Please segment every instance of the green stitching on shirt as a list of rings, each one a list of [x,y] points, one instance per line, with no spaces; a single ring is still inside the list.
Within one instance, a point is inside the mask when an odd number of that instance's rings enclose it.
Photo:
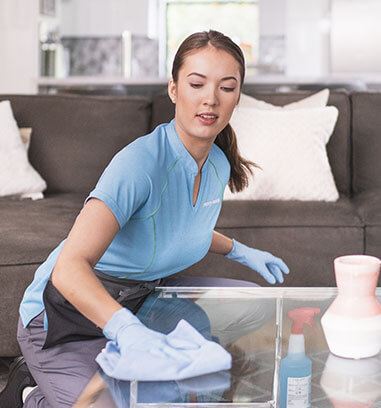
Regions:
[[[221,196],[223,196],[225,187],[224,186],[223,182],[221,180],[216,167],[212,160],[210,159],[209,158],[210,163],[213,167],[217,177],[221,185]]]
[[[130,220],[144,220],[149,218],[151,216],[147,215],[149,216],[141,217],[136,217],[132,216],[131,215]],[[148,178],[147,175],[148,174],[145,174],[146,178]]]
[[[143,273],[148,271],[152,264],[154,260],[156,253],[156,225],[154,216],[152,216],[153,228],[153,252],[150,263],[149,264],[144,270]]]
[[[162,198],[163,195],[168,185],[168,180],[169,174],[175,167],[180,160],[180,158],[178,158],[168,169],[165,183],[160,194],[160,198],[158,207],[155,209],[154,209],[152,213],[146,217],[138,218],[134,218],[137,219],[145,219],[154,216],[159,210],[161,206]]]
[[[142,220],[151,218],[153,223],[153,245],[154,247],[152,256],[149,265],[144,269],[143,273],[148,271],[152,265],[154,261],[156,253],[157,246],[156,231],[156,227],[155,216],[157,212],[158,212],[161,206],[162,196],[168,185],[168,177],[169,173],[173,170],[178,162],[179,162],[180,158],[178,158],[168,169],[167,175],[166,177],[166,181],[160,194],[160,202],[158,208],[153,211],[153,213],[146,217],[134,218],[136,220]]]

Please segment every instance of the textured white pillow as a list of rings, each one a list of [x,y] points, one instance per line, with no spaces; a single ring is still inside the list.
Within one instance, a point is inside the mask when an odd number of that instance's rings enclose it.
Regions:
[[[230,123],[237,135],[239,150],[243,156],[259,165],[262,169],[254,168],[254,176],[251,180],[248,188],[239,193],[232,194],[227,187],[223,199],[236,200],[301,200],[336,201],[339,196],[329,163],[326,151],[326,146],[334,129],[338,115],[337,107],[330,107],[279,111],[254,109],[247,107],[241,107],[233,113]]]
[[[277,106],[257,99],[251,96],[241,93],[240,101],[237,108],[242,107],[250,107],[258,109],[269,110],[289,110],[309,108],[315,108],[322,107],[326,106],[329,98],[329,90],[330,89],[326,88],[314,94],[295,102],[281,106]]]
[[[47,188],[46,183],[28,161],[27,151],[20,137],[20,133],[13,115],[12,109],[9,101],[4,101],[0,103],[0,196],[18,195],[22,195],[26,193],[40,193]]]

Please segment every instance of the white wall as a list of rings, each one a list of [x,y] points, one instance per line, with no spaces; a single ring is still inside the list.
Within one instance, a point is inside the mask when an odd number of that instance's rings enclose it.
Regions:
[[[259,26],[261,36],[281,36],[285,35],[286,31],[286,0],[259,0]]]
[[[330,49],[329,20],[330,0],[287,0],[286,15],[286,74],[292,76],[323,76],[329,74],[330,70]]]
[[[332,5],[332,57],[332,72],[338,73],[355,72],[363,73],[370,72],[381,72],[381,55],[380,51],[381,37],[381,26],[380,22],[381,12],[381,4],[380,0],[363,0],[359,1],[347,0],[335,0]]]
[[[121,35],[124,30],[128,30],[135,34],[147,35],[148,26],[148,0],[62,0],[62,4],[61,35],[68,36],[110,36]]]
[[[0,93],[37,93],[37,88],[36,80],[38,76],[38,0],[0,0]]]

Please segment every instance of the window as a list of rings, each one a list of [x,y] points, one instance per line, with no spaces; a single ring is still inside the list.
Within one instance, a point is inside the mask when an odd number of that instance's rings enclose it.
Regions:
[[[171,74],[171,69],[174,56],[180,44],[186,37],[194,32],[212,29],[219,31],[228,36],[241,47],[245,56],[247,75],[251,75],[258,60],[258,44],[259,34],[258,11],[258,4],[257,0],[237,1],[219,0],[221,1],[201,0],[162,0],[159,5],[160,9],[159,18],[162,22],[159,39],[160,46],[161,75],[169,77]]]

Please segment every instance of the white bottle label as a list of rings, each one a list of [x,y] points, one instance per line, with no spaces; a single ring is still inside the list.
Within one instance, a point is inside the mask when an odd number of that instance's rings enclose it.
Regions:
[[[287,386],[287,408],[306,408],[310,407],[310,398],[311,376],[302,377],[296,378],[292,377],[288,377]]]

